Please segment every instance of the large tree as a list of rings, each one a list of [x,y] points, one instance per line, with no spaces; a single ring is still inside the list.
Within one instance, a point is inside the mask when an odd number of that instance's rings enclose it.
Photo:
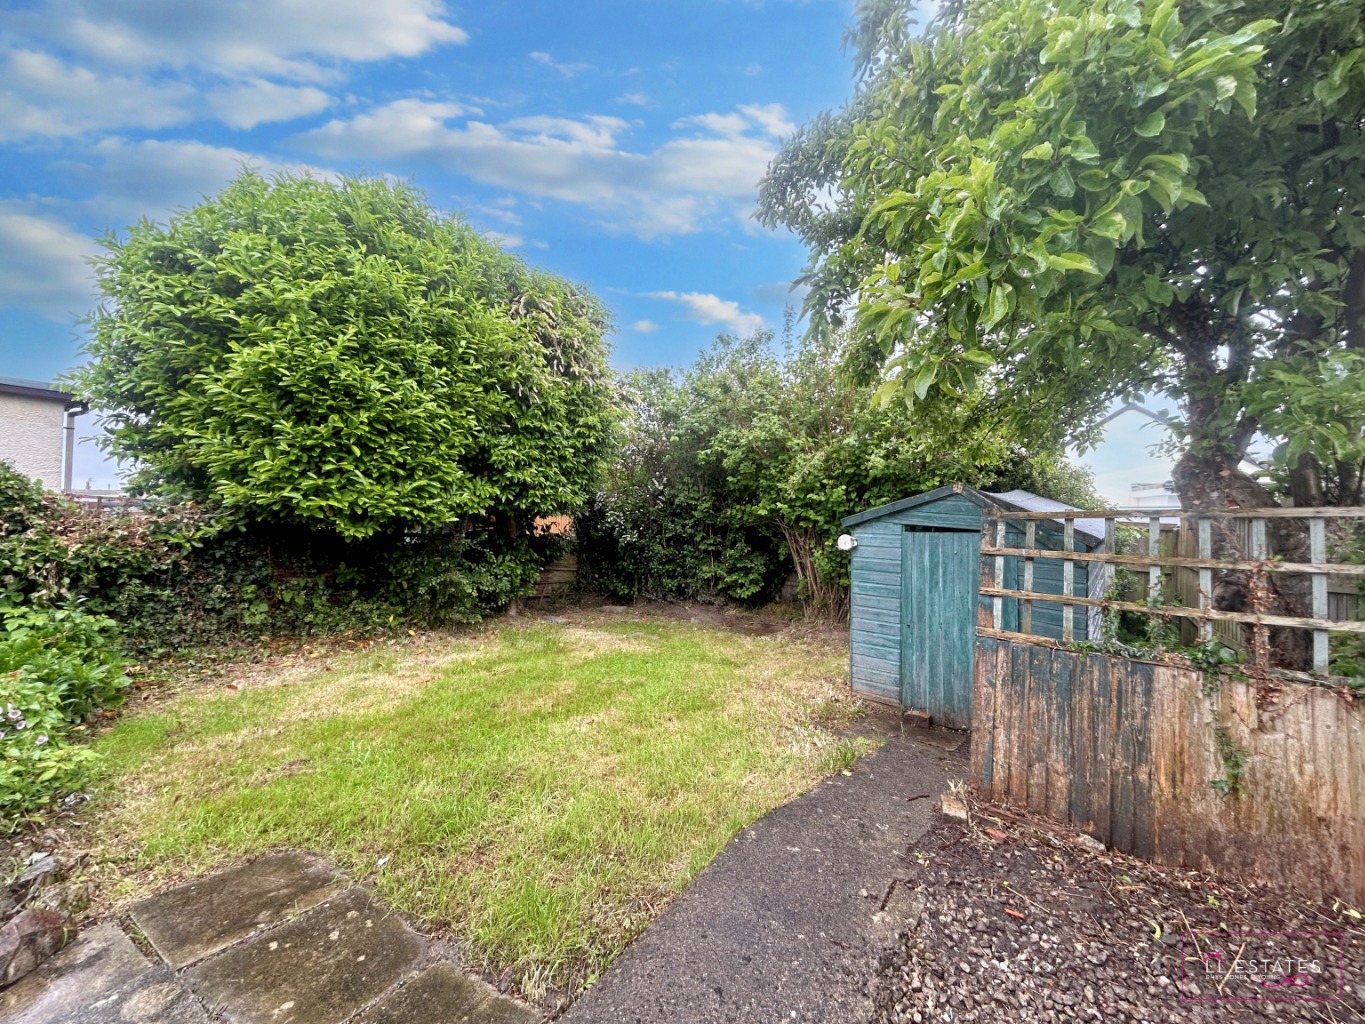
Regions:
[[[593,296],[504,252],[457,219],[436,214],[413,188],[380,180],[327,181],[244,172],[218,196],[174,215],[166,226],[145,221],[104,241],[108,253],[95,261],[105,301],[90,319],[89,363],[75,376],[79,391],[104,413],[109,450],[136,467],[134,482],[145,489],[212,502],[248,521],[280,521],[352,538],[494,514],[509,523],[540,513],[572,510],[590,490],[615,417],[602,337],[607,315]]]
[[[1146,391],[1173,396],[1182,410],[1175,482],[1187,508],[1264,507],[1276,497],[1238,465],[1258,432],[1279,443],[1289,490],[1296,504],[1360,503],[1365,420],[1365,97],[1365,6],[1353,0],[950,0],[921,35],[903,0],[868,0],[850,34],[861,78],[847,107],[806,124],[784,147],[762,185],[762,217],[795,230],[811,248],[809,312],[817,332],[851,319],[860,342],[853,366],[914,404],[980,390],[998,415],[1025,430],[1061,421],[1080,438],[1114,397]],[[1300,542],[1283,524],[1276,542],[1286,554]]]

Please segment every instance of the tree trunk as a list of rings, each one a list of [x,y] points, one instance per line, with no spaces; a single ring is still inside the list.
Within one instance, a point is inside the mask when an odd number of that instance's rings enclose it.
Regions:
[[[1253,509],[1279,507],[1273,496],[1257,481],[1240,470],[1240,455],[1212,456],[1197,454],[1208,445],[1200,445],[1195,437],[1173,469],[1173,478],[1184,509],[1194,511],[1212,511],[1231,508]],[[1241,604],[1245,610],[1306,617],[1311,613],[1311,580],[1308,576],[1268,573],[1265,607],[1256,609],[1257,596],[1247,573],[1221,573],[1211,599],[1215,606],[1230,610]],[[1272,518],[1266,520],[1268,555],[1287,561],[1309,561],[1309,543],[1306,522],[1298,519]],[[1303,629],[1273,626],[1269,631],[1271,665],[1304,671],[1311,666],[1311,635]],[[1230,519],[1214,519],[1213,524],[1213,556],[1248,560],[1250,552]],[[1253,627],[1247,626],[1243,633],[1250,639]]]
[[[847,618],[849,597],[847,591],[838,584],[822,578],[816,566],[814,555],[819,536],[815,531],[779,524],[797,575],[805,616],[823,615],[836,622]]]

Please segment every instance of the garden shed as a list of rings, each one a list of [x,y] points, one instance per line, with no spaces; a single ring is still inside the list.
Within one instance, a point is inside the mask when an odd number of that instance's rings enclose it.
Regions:
[[[910,497],[845,518],[842,523],[852,540],[850,633],[852,689],[862,697],[928,712],[936,723],[957,728],[970,727],[978,608],[989,615],[988,600],[979,596],[983,510],[1066,512],[1073,507],[1021,490],[995,494],[957,484]],[[1063,604],[1035,601],[1032,611],[1030,633],[1062,640]],[[1033,589],[1063,595],[1063,571],[1060,559],[1034,559]],[[1102,596],[1108,584],[1106,571],[1088,572],[1087,562],[1073,564],[1073,595]],[[1074,523],[1073,548],[1080,551],[1096,550],[1104,540],[1103,521],[1079,519]],[[1061,521],[1042,520],[1036,528],[1035,547],[1061,551],[1065,534]],[[1099,618],[1074,605],[1073,636],[1079,640],[1098,636]],[[1019,589],[1023,583],[1024,558],[1005,559],[1006,588]],[[1004,599],[1004,628],[1018,631],[1020,619],[1017,599]],[[1006,547],[1023,547],[1025,525],[1007,521]]]

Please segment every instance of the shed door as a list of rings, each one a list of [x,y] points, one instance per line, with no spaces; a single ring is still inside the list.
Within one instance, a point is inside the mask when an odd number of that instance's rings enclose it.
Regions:
[[[902,615],[904,622],[901,662],[902,703],[908,708],[927,711],[936,723],[957,728],[970,727],[973,682],[980,531],[907,526],[902,538]]]

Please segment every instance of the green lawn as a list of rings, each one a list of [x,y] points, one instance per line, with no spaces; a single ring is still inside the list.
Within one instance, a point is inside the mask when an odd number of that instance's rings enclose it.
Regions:
[[[571,623],[521,622],[338,657],[176,697],[158,707],[125,715],[100,741],[112,780],[95,825],[107,862],[118,875],[114,896],[125,900],[173,876],[198,873],[226,860],[279,847],[308,849],[332,858],[356,877],[372,879],[383,898],[432,929],[449,929],[475,963],[497,974],[509,968],[522,991],[535,998],[550,984],[573,991],[592,979],[741,828],[852,759],[853,747],[826,731],[853,713],[846,691],[846,648],[788,637],[754,637],[657,618],[574,612]]]

